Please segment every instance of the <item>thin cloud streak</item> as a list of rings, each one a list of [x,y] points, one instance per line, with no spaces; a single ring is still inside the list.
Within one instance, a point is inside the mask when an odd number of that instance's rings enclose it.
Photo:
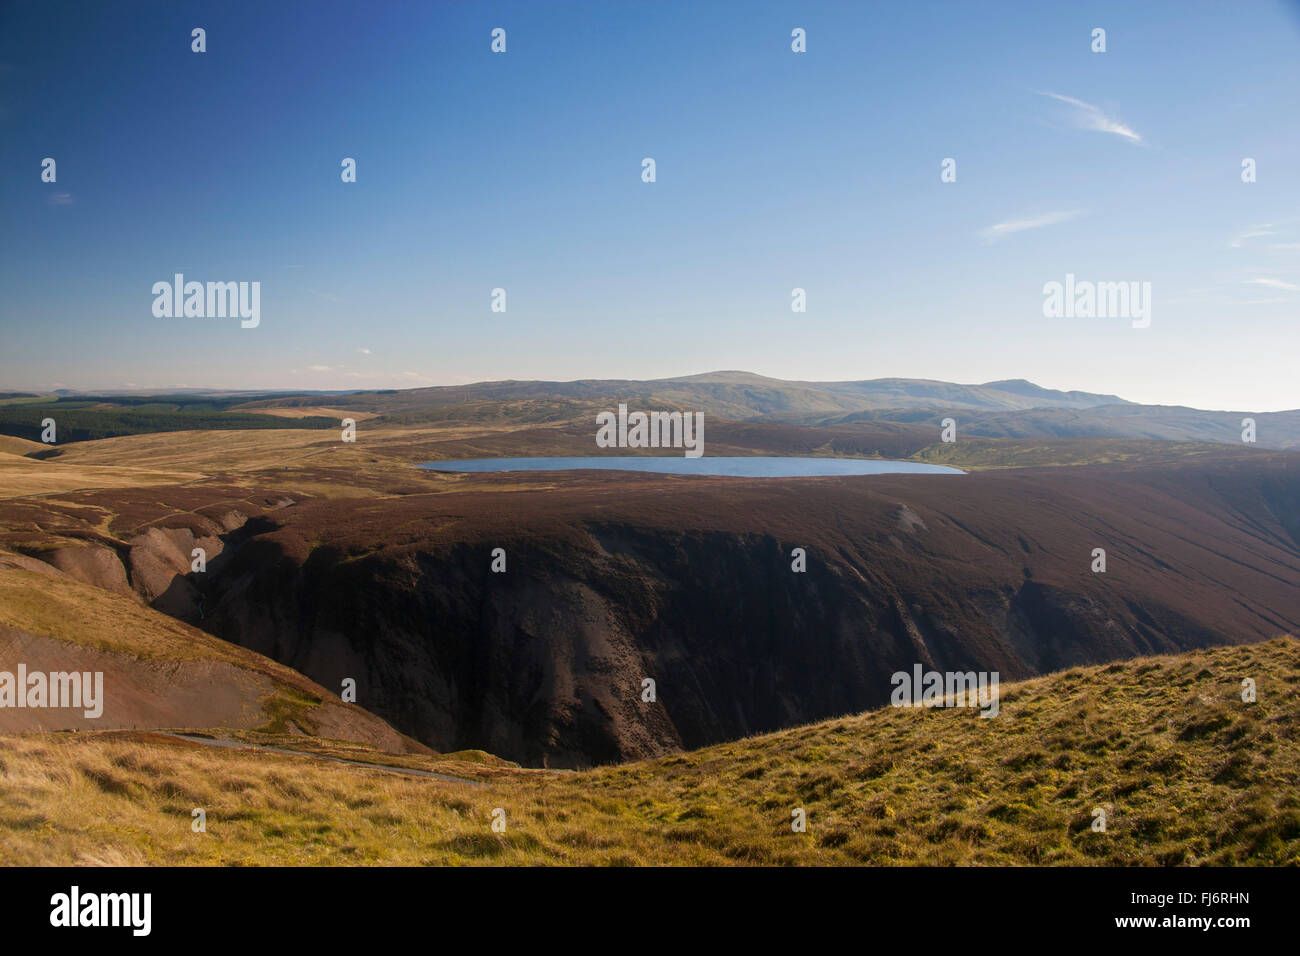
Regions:
[[[1251,239],[1267,236],[1275,235],[1276,233],[1271,224],[1261,224],[1239,234],[1232,239],[1230,243],[1230,248],[1241,248],[1244,242]]]
[[[1034,91],[1040,94],[1075,107],[1075,123],[1081,128],[1118,135],[1136,144],[1145,145],[1141,135],[1125,124],[1107,115],[1098,107],[1072,97],[1045,91]]]
[[[994,242],[1008,235],[1027,230],[1045,227],[1067,221],[1078,217],[1081,213],[1077,211],[1058,211],[1035,217],[1006,221],[989,226],[979,233],[980,237],[986,242]]]
[[[1288,291],[1300,292],[1300,285],[1276,279],[1268,278],[1257,278],[1248,280],[1248,284],[1258,285]]]

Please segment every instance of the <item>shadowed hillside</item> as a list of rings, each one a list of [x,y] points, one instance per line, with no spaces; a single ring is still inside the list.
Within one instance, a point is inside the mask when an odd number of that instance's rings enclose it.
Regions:
[[[997,669],[1010,679],[1072,665],[1215,644],[1266,639],[1300,629],[1300,493],[1283,460],[1204,467],[1096,466],[938,478],[727,481],[629,476],[573,480],[561,490],[404,497],[383,503],[306,501],[276,513],[272,526],[249,537],[206,585],[209,630],[295,667],[328,685],[355,675],[377,713],[438,749],[480,748],[531,764],[600,762],[704,744],[879,704],[889,695],[889,674],[919,661],[940,670]],[[500,546],[509,557],[506,574],[490,572],[491,550]],[[659,703],[640,703],[644,677],[658,681]],[[791,551],[806,548],[808,573],[791,572]],[[1091,551],[1107,550],[1107,573],[1091,572]]]
[[[88,717],[84,708],[20,709],[9,706],[0,711],[0,732],[113,728],[244,729],[319,736],[364,744],[395,752],[429,753],[428,748],[402,735],[363,709],[347,704],[296,672],[140,605],[134,593],[116,594],[102,586],[94,586],[43,562],[0,550],[0,669],[12,672],[20,662],[31,672],[77,671],[103,674],[99,713]],[[112,568],[108,560],[99,560],[99,567]]]
[[[618,473],[440,475],[412,468],[413,461],[492,454],[564,454],[590,435],[577,425],[395,429],[364,423],[355,444],[306,431],[190,432],[81,443],[46,461],[18,458],[17,495],[0,501],[0,547],[71,578],[128,597],[294,668],[336,695],[346,678],[357,681],[358,703],[438,751],[481,749],[531,765],[584,766],[698,746],[878,705],[888,698],[890,674],[919,662],[942,670],[996,669],[1008,678],[1142,654],[1266,639],[1300,629],[1300,494],[1291,454],[1217,446],[1087,440],[934,443],[924,431],[881,423],[813,428],[760,423],[718,422],[710,448],[739,454],[909,455],[990,469],[957,477],[899,476],[804,479],[736,479]],[[88,483],[87,490],[30,496],[42,479]],[[794,548],[807,552],[806,573],[791,571]],[[640,700],[645,678],[657,681],[657,701]],[[167,467],[184,467],[168,485],[131,483],[158,481]],[[1107,551],[1106,573],[1091,571],[1096,548]],[[496,548],[506,554],[506,573],[490,570]],[[206,553],[206,570],[190,568],[195,547]]]

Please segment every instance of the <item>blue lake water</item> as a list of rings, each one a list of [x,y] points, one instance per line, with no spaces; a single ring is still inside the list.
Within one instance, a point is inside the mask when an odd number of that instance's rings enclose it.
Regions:
[[[957,468],[916,462],[868,459],[789,457],[620,457],[584,457],[497,458],[425,462],[419,466],[431,470],[457,472],[550,471],[589,469],[632,471],[676,474],[748,477],[799,477],[898,474],[933,474],[956,475],[965,473]]]

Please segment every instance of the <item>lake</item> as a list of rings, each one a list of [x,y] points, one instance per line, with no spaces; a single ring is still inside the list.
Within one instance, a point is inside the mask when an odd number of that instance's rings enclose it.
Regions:
[[[551,471],[586,469],[633,471],[675,474],[745,477],[797,477],[902,474],[931,474],[958,475],[966,473],[958,468],[916,462],[869,459],[790,457],[620,457],[585,457],[497,458],[441,461],[422,463],[419,467],[431,470],[454,472]]]

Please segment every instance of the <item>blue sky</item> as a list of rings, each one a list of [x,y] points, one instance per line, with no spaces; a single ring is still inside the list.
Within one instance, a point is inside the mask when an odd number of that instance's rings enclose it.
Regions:
[[[109,387],[349,388],[413,386],[511,378],[663,377],[726,368],[812,381],[899,376],[975,382],[1014,377],[1156,403],[1260,411],[1300,407],[1300,12],[1294,3],[949,4],[633,2],[603,3],[165,3],[112,6],[18,2],[0,6],[0,388]],[[179,272],[196,281],[260,281],[262,323],[254,330],[226,318],[155,318],[151,286]],[[1151,282],[1152,325],[1138,330],[1123,318],[1044,318],[1042,286],[1070,273],[1082,280]],[[492,28],[507,29],[507,53],[490,52]],[[57,159],[57,183],[40,182],[42,158]],[[340,182],[342,158],[357,159],[357,183]],[[191,28],[207,30],[207,53],[191,53]],[[807,313],[790,311],[792,288],[807,289]],[[957,182],[940,182],[940,161],[956,158]],[[507,313],[489,310],[493,288],[507,289]],[[790,51],[792,28],[807,30],[807,53]],[[1092,28],[1107,30],[1107,53],[1090,51]],[[1241,182],[1242,158],[1257,160],[1257,182]],[[641,182],[642,158],[656,159],[657,182]]]

